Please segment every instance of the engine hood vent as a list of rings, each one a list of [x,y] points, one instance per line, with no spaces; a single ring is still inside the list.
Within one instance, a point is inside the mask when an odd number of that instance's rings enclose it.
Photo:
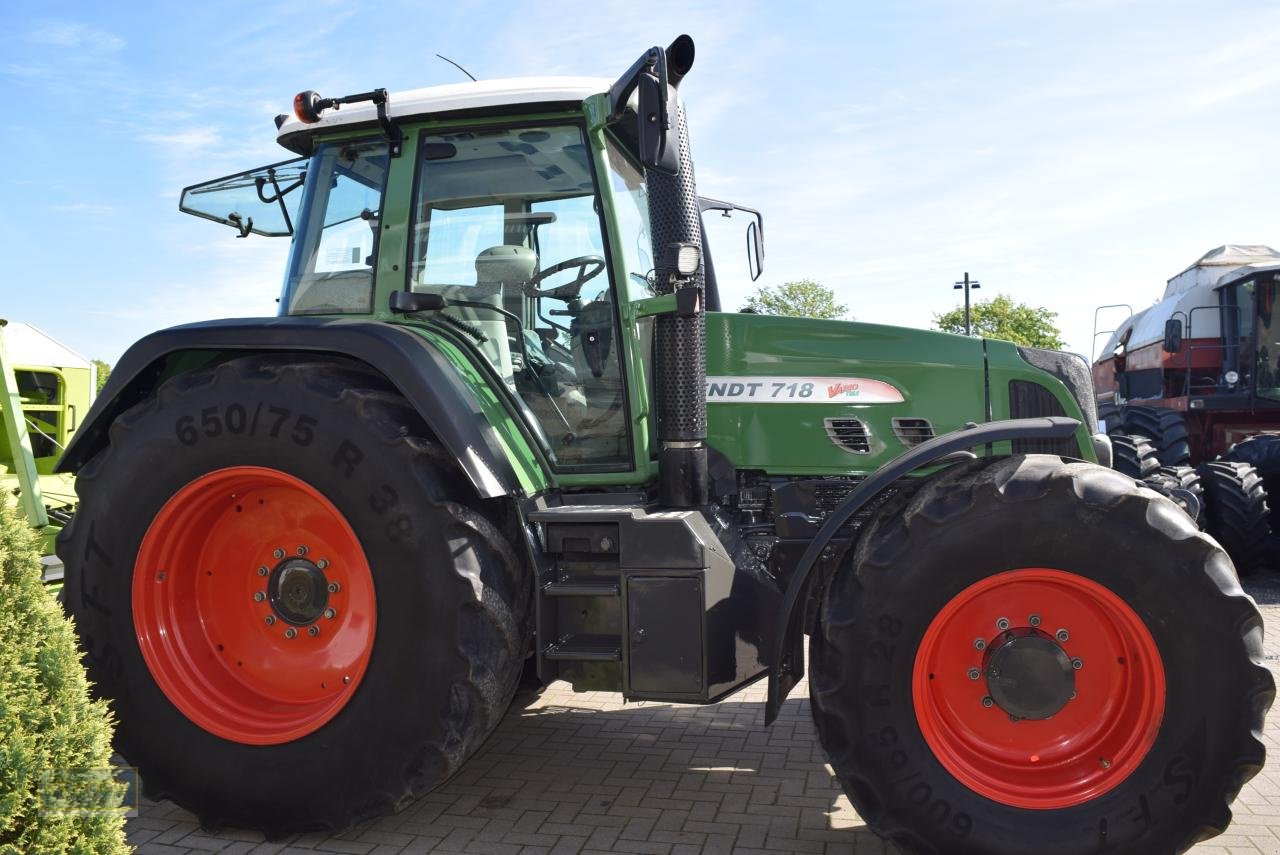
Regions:
[[[865,424],[858,419],[854,418],[841,417],[839,418],[825,418],[824,423],[828,437],[838,446],[849,452],[859,454],[867,454],[871,453],[870,433]]]
[[[936,434],[929,419],[909,417],[893,417],[892,422],[893,430],[898,438],[908,447],[915,446],[934,438]]]

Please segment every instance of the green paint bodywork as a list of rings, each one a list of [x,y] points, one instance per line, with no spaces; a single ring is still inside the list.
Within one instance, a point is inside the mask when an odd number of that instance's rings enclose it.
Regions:
[[[607,103],[603,95],[586,99],[580,111],[403,123],[403,154],[391,159],[380,219],[373,310],[368,317],[410,328],[436,346],[455,368],[458,381],[469,389],[498,433],[525,495],[534,495],[555,488],[638,485],[653,481],[657,472],[650,357],[653,316],[675,311],[674,296],[654,297],[632,277],[649,272],[628,270],[605,160]],[[635,467],[626,472],[570,473],[552,471],[533,431],[520,423],[521,417],[475,363],[472,350],[457,345],[438,326],[389,312],[390,294],[406,287],[409,264],[411,214],[419,140],[423,131],[566,122],[584,126],[596,171],[620,332],[616,342],[627,379]],[[708,443],[728,457],[736,468],[785,475],[866,474],[907,450],[893,431],[892,417],[928,418],[938,435],[973,423],[1009,417],[1008,382],[1014,379],[1029,380],[1048,388],[1069,416],[1081,418],[1080,408],[1062,382],[1025,362],[1012,344],[922,330],[861,323],[726,313],[707,313],[706,359],[708,376],[861,377],[890,383],[901,391],[905,400],[897,404],[817,403],[710,403]],[[824,418],[853,415],[867,424],[872,438],[871,454],[854,454],[836,445],[825,433]],[[1081,458],[1095,460],[1086,427],[1077,432]],[[368,138],[368,130],[318,136],[316,141]],[[992,447],[993,453],[1008,453],[1008,442]]]
[[[937,435],[959,429],[967,423],[1010,418],[1008,384],[1012,379],[1030,380],[1050,389],[1068,414],[1079,418],[1079,408],[1062,382],[1023,361],[1013,344],[923,330],[862,323],[745,314],[707,313],[707,376],[845,377],[878,380],[893,385],[903,394],[904,402],[888,404],[711,402],[708,406],[709,444],[726,455],[738,469],[760,470],[770,474],[866,474],[908,450],[893,431],[892,417],[928,418]],[[826,434],[824,418],[853,416],[868,426],[871,453],[857,454],[838,447]],[[1094,460],[1087,429],[1078,432],[1082,458]],[[984,358],[990,375],[990,412],[988,416]],[[1008,454],[1007,444],[997,444],[993,451]]]

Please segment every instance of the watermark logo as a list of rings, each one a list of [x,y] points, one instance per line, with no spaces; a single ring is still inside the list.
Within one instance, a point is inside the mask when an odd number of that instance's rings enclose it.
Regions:
[[[38,786],[39,810],[42,815],[80,816],[107,813],[119,814],[131,819],[139,814],[140,780],[136,767],[114,766],[102,768],[49,769],[40,772]]]

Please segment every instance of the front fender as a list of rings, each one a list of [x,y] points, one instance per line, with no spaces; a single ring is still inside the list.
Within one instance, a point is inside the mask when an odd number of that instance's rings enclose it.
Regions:
[[[364,362],[396,386],[458,463],[482,499],[511,495],[520,491],[520,481],[501,440],[473,393],[459,380],[456,369],[432,342],[402,327],[371,321],[297,317],[277,317],[222,320],[174,327],[152,333],[134,344],[123,356],[57,466],[57,472],[75,472],[107,444],[110,424],[125,410],[149,396],[183,354],[227,354],[292,351],[302,354],[333,354]]]
[[[888,486],[915,470],[938,462],[943,458],[978,446],[1001,441],[1028,439],[1060,439],[1072,436],[1081,423],[1074,419],[1059,417],[1044,417],[973,424],[922,443],[874,472],[860,483],[827,518],[799,560],[793,572],[775,626],[780,629],[773,641],[769,663],[768,694],[765,717],[766,725],[773,722],[783,701],[803,675],[803,652],[801,648],[801,598],[819,558],[837,532],[856,514]]]

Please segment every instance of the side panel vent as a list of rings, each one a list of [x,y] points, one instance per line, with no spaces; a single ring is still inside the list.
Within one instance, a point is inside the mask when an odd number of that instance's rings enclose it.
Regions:
[[[869,431],[861,421],[855,418],[845,418],[825,418],[824,423],[827,434],[834,444],[850,452],[860,454],[869,454],[871,450]]]
[[[1012,379],[1009,384],[1010,417],[1015,419],[1048,416],[1066,416],[1065,409],[1047,388],[1037,383]],[[1055,440],[1031,439],[1015,440],[1012,444],[1014,454],[1049,454],[1077,458],[1081,457],[1081,451],[1074,436]]]
[[[929,420],[922,418],[894,417],[892,423],[895,434],[908,447],[919,445],[935,437],[935,432]]]

